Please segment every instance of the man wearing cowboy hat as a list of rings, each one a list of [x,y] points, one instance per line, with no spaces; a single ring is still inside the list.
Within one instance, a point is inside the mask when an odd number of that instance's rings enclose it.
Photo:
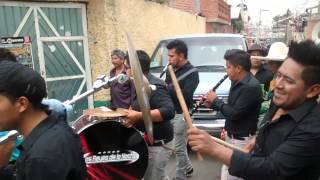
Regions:
[[[262,61],[262,60],[255,58],[251,58],[251,67],[250,71],[255,77],[255,78],[259,80],[260,84],[263,84],[264,88],[264,90],[268,91],[270,82],[273,78],[273,74],[267,69],[265,67]],[[255,42],[248,50],[248,54],[249,52],[250,56],[265,56],[265,51],[262,46],[256,43]]]
[[[278,70],[281,65],[286,58],[288,53],[288,49],[287,45],[282,42],[276,42],[271,45],[267,56],[266,57],[260,56],[251,55],[251,62],[252,60],[252,59],[263,60],[266,62],[267,68],[272,74],[278,73],[277,72]],[[269,82],[268,89],[269,91],[273,91],[275,81],[274,79]]]

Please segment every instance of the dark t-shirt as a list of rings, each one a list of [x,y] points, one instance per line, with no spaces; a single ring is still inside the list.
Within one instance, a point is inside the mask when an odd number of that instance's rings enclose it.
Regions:
[[[174,106],[170,97],[168,93],[168,91],[164,82],[156,77],[148,73],[147,78],[150,84],[155,85],[156,85],[156,90],[152,91],[151,94],[149,102],[150,104],[150,109],[159,109],[161,115],[163,119],[163,121],[159,122],[153,122],[154,139],[157,140],[163,140],[166,142],[172,141],[173,137],[173,129],[172,125],[170,121],[174,116],[175,115],[175,111]],[[141,131],[145,132],[145,128],[143,122],[139,122],[134,126]],[[133,110],[135,110],[140,111],[140,107],[136,98],[133,102],[132,106]]]
[[[254,75],[256,79],[261,83],[259,84],[264,84],[264,89],[265,91],[269,91],[270,82],[273,78],[273,73],[265,68],[264,65],[261,65],[261,66],[256,74]]]
[[[18,147],[21,152],[16,164],[16,179],[21,180],[84,180],[86,177],[86,167],[82,152],[82,148],[79,137],[72,130],[65,121],[59,120],[58,119],[55,114],[51,114],[33,129],[29,136],[25,138],[22,144]],[[0,174],[0,179],[2,179],[2,174]]]

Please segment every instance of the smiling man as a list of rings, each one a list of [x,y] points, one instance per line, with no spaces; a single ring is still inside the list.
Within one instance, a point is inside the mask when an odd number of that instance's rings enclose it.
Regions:
[[[258,132],[256,140],[252,153],[245,153],[230,149],[218,144],[206,133],[197,129],[189,130],[189,143],[193,150],[210,155],[229,166],[229,170],[230,174],[247,179],[302,180],[300,179],[318,180],[320,173],[320,108],[316,100],[320,92],[320,46],[311,41],[304,41],[300,43],[292,43],[289,49],[288,57],[278,70],[277,74],[273,100],[274,104],[267,113]]]

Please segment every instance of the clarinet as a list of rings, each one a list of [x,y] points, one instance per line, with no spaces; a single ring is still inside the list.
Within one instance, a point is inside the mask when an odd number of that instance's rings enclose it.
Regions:
[[[197,111],[200,106],[204,104],[205,99],[204,97],[199,101],[197,102],[195,106],[191,111],[190,115],[192,116],[194,113],[195,112]],[[224,75],[226,76],[223,76],[223,78],[219,80],[219,81],[212,89],[212,91],[216,91],[217,88],[223,83],[226,78],[227,80],[228,75]]]
[[[170,64],[168,63],[163,69],[159,77],[159,78],[163,78],[162,77],[166,71],[168,67]]]

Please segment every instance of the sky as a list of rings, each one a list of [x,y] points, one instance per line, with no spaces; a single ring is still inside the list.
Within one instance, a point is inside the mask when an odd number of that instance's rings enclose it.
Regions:
[[[228,4],[235,6],[241,2],[242,1],[246,4],[247,4],[249,15],[251,19],[251,22],[259,22],[260,11],[261,9],[261,17],[262,25],[271,25],[272,23],[272,18],[277,15],[286,13],[286,12],[288,8],[294,13],[299,13],[304,12],[306,8],[314,6],[318,4],[319,0],[231,0],[227,0]]]

